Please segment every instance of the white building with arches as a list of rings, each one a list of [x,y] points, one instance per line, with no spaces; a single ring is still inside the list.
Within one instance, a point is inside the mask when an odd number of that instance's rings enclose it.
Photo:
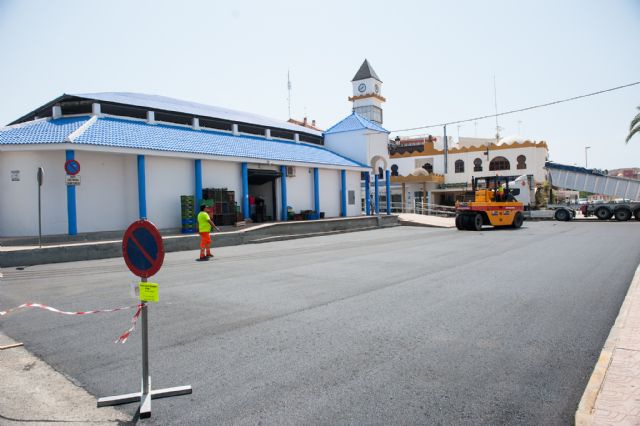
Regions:
[[[545,141],[533,141],[519,137],[504,137],[497,144],[495,139],[473,138],[460,138],[456,143],[450,136],[446,156],[443,137],[431,137],[409,138],[396,140],[389,146],[392,181],[402,182],[404,177],[416,175],[418,169],[424,169],[433,179],[424,179],[428,185],[416,185],[414,181],[412,185],[405,185],[405,199],[426,196],[433,203],[451,204],[459,194],[463,193],[470,185],[472,177],[491,175],[512,176],[531,175],[537,185],[547,180],[544,165],[548,158],[548,147]],[[392,193],[402,190],[395,185]],[[422,194],[426,191],[431,194]]]

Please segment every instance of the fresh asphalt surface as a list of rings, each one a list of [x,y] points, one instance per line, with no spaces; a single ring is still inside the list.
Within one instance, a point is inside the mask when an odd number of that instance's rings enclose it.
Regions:
[[[152,401],[152,424],[569,424],[603,344],[616,317],[640,257],[640,223],[589,223],[531,222],[519,230],[485,230],[481,232],[405,227],[217,249],[213,262],[194,262],[197,251],[167,254],[163,268],[152,280],[160,283],[160,303],[150,306],[151,373],[153,389],[191,384],[194,394]],[[0,329],[97,397],[139,391],[140,382],[140,336],[137,330],[125,345],[112,343],[129,325],[133,311],[71,317],[31,309],[0,319]],[[12,307],[27,301],[41,302],[64,310],[85,310],[134,304],[129,287],[135,280],[121,259],[4,269],[0,283],[0,307]],[[120,406],[134,417],[137,404]]]

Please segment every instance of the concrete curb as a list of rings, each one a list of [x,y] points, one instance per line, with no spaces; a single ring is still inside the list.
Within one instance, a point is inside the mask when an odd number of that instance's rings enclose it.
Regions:
[[[594,409],[597,399],[603,387],[607,374],[609,368],[622,331],[624,327],[632,305],[632,296],[640,290],[640,265],[638,265],[618,315],[601,352],[598,360],[581,399],[575,414],[575,424],[579,426],[587,426],[596,425]]]
[[[405,220],[399,220],[399,224],[402,226],[422,227],[435,228],[439,228],[446,229],[455,228],[455,225],[448,226],[442,225],[433,224],[425,223],[421,223],[413,221]]]
[[[215,234],[213,245],[219,247],[287,240],[291,239],[367,230],[395,226],[399,225],[398,216],[394,215],[347,218],[341,218],[299,222],[281,222]],[[34,265],[122,257],[122,240],[109,240],[111,241],[87,242],[71,244],[63,244],[40,248],[17,248],[13,250],[0,252],[0,267],[30,266]],[[198,250],[200,236],[196,234],[162,236],[166,252]]]

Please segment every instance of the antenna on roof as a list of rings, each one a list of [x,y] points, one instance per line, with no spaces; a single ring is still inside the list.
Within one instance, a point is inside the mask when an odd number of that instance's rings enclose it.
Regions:
[[[287,85],[288,95],[287,99],[288,103],[288,114],[290,120],[291,118],[291,92],[292,86],[290,78],[290,73],[288,69],[287,76]]]
[[[498,122],[498,116],[497,95],[496,82],[495,73],[493,77],[494,83],[494,103],[495,107],[496,133],[496,144],[500,143],[499,142],[500,136],[500,128]]]

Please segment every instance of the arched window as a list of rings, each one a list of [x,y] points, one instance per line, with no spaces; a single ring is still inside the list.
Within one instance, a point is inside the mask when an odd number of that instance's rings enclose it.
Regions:
[[[508,160],[506,158],[502,157],[496,157],[490,161],[489,169],[490,171],[509,170],[510,168],[510,164]]]
[[[455,173],[464,173],[464,161],[462,160],[459,160],[455,161]]]
[[[384,172],[382,167],[378,167],[378,175],[379,179],[384,179]]]
[[[517,157],[517,169],[526,169],[526,157],[523,155],[521,155]]]
[[[395,164],[394,163],[391,167],[391,176],[398,176],[398,166]]]
[[[433,168],[432,164],[427,162],[421,167],[423,168],[428,172],[431,174],[432,172],[433,174]]]
[[[479,172],[483,171],[482,162],[482,161],[480,158],[476,158],[474,161],[474,172]]]

